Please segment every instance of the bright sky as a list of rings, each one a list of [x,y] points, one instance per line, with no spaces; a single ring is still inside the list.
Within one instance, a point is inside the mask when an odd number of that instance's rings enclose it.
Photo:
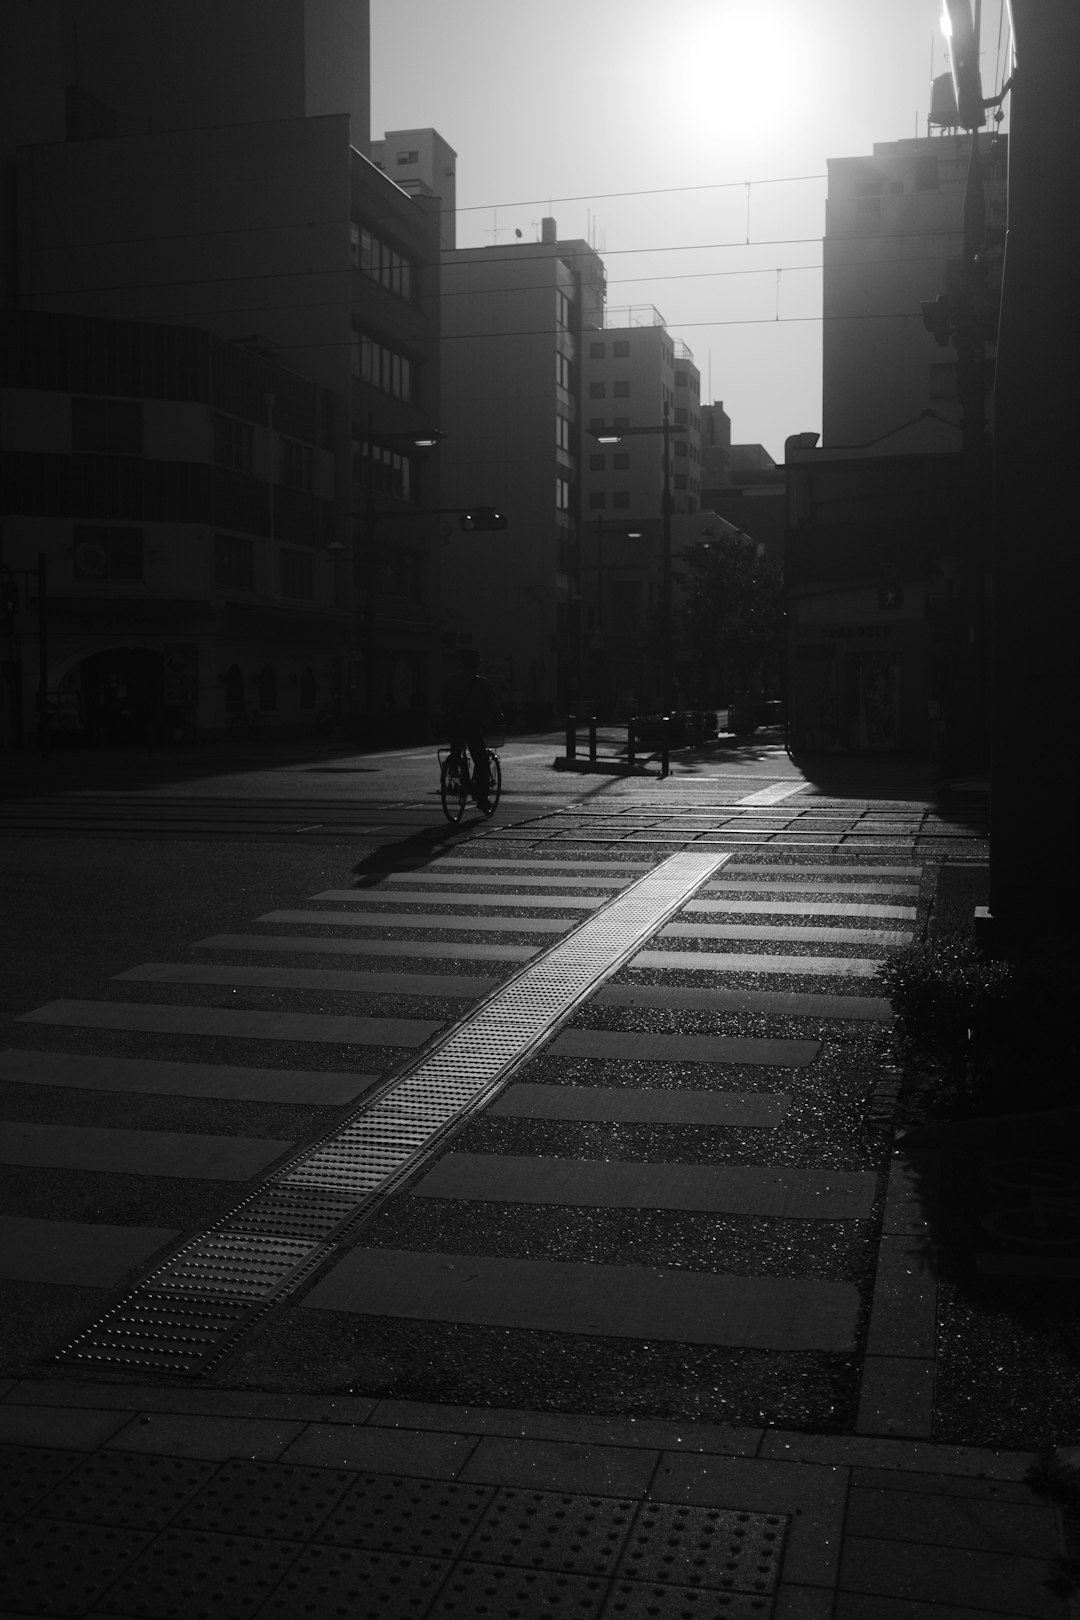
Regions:
[[[609,307],[655,306],[701,368],[703,401],[723,400],[736,442],[761,442],[779,462],[787,434],[821,428],[821,252],[827,158],[869,154],[874,143],[926,134],[931,77],[948,70],[936,0],[568,0],[371,0],[373,138],[393,129],[434,127],[457,150],[458,246],[537,240],[542,216],[556,217],[559,237],[588,239],[606,259]],[[1003,0],[983,0],[981,65],[984,97],[997,93],[1007,72],[1008,23]]]

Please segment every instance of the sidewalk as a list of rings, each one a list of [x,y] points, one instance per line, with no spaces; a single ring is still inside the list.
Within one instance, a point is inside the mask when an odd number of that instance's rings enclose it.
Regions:
[[[25,1382],[9,1386],[0,1402],[0,1438],[14,1465],[6,1490],[6,1573],[0,1579],[4,1614],[555,1616],[773,1616],[777,1620],[943,1620],[1022,1616],[1062,1620],[1075,1611],[1046,1588],[1047,1569],[1063,1548],[1057,1510],[1036,1499],[1022,1482],[1032,1455],[869,1435],[851,1437],[451,1407],[345,1397],[285,1397],[198,1389]]]

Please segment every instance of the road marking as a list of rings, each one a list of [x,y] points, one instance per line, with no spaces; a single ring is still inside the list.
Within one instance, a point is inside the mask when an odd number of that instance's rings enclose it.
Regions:
[[[916,906],[895,905],[822,899],[796,901],[779,899],[729,900],[714,895],[713,899],[692,900],[683,909],[683,913],[695,913],[705,917],[732,914],[823,916],[914,921],[917,914]]]
[[[517,1082],[499,1097],[489,1112],[496,1115],[531,1119],[684,1125],[732,1128],[774,1128],[782,1123],[790,1108],[791,1098],[783,1093],[723,1092],[684,1089],[648,1090],[624,1087],[549,1085]]]
[[[361,993],[479,998],[499,981],[485,976],[417,974],[313,968],[257,967],[232,965],[145,963],[113,976],[118,981],[213,985],[248,988],[292,988],[356,994]]]
[[[776,1350],[849,1351],[855,1347],[860,1294],[851,1283],[769,1277],[717,1276],[700,1272],[395,1251],[355,1249],[301,1300],[302,1307],[417,1320],[456,1322],[520,1330]]]
[[[424,1178],[409,1189],[412,1196],[581,1207],[642,1208],[705,1212],[728,1216],[814,1220],[867,1219],[872,1213],[878,1181],[875,1172],[847,1172],[721,1164],[694,1164],[451,1152],[440,1159]]]
[[[720,1035],[688,1035],[627,1031],[579,1030],[569,1029],[557,1036],[549,1049],[554,1056],[596,1058],[612,1062],[623,1060],[659,1061],[667,1063],[691,1062],[763,1065],[781,1067],[806,1067],[814,1061],[820,1051],[820,1041],[768,1038],[748,1038]]]
[[[633,984],[608,984],[596,993],[594,1004],[628,1007],[677,1007],[718,1012],[752,1012],[777,1017],[789,1016],[886,1021],[892,1018],[890,1005],[884,998],[716,987]]]
[[[417,904],[429,907],[451,905],[510,906],[557,909],[596,909],[608,903],[611,896],[553,895],[491,891],[475,892],[447,889],[433,893],[394,890],[390,892],[370,889],[366,890],[328,890],[312,896],[313,900],[346,902],[357,908],[397,904]],[[410,916],[410,921],[431,920],[431,912]]]
[[[808,785],[804,779],[796,782],[786,781],[779,781],[753,792],[738,800],[739,805],[766,805],[780,802],[804,791]]]
[[[8,1122],[0,1138],[0,1162],[27,1167],[216,1180],[247,1181],[295,1146],[292,1142],[159,1131],[30,1124]]]
[[[899,946],[909,943],[912,937],[910,930],[858,929],[834,925],[790,925],[690,923],[672,922],[659,931],[658,938],[695,938],[728,940],[773,941],[789,943],[808,942],[832,944],[857,944],[865,946]]]
[[[78,1089],[264,1102],[305,1104],[311,1106],[338,1106],[350,1103],[376,1082],[378,1075],[188,1063],[182,1061],[86,1056],[64,1053],[10,1050],[0,1053],[0,1081]]]
[[[519,933],[563,933],[573,928],[578,920],[574,918],[464,916],[452,915],[377,913],[361,914],[357,911],[277,910],[258,916],[255,921],[314,925],[326,928],[344,927],[365,928],[394,928],[418,930],[514,932]]]
[[[221,934],[195,942],[196,949],[314,953],[326,955],[387,956],[406,958],[445,958],[448,948],[445,942],[434,940],[385,940],[345,937]],[[453,959],[510,962],[522,962],[536,955],[539,947],[514,943],[472,942],[453,941]]]
[[[769,954],[701,952],[645,949],[637,953],[628,965],[635,969],[651,969],[658,968],[689,972],[760,974],[795,976],[871,977],[881,964],[880,960],[851,957],[832,958],[812,955],[787,957]]]
[[[180,1237],[180,1230],[37,1219],[17,1216],[0,1216],[0,1275],[4,1280],[95,1288],[113,1288],[134,1268],[147,1265],[164,1246]]]
[[[161,1033],[383,1046],[419,1046],[443,1026],[436,1021],[305,1014],[162,1004],[58,1000],[21,1017],[18,1021],[63,1026],[134,1030]]]

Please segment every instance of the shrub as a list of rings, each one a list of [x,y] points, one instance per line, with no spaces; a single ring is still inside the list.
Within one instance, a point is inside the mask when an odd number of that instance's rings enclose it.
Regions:
[[[911,1055],[937,1062],[957,1081],[961,1083],[969,1060],[978,1060],[998,1009],[1005,1000],[1014,970],[1007,964],[982,958],[969,934],[952,932],[930,942],[916,943],[897,950],[876,971],[875,978],[892,1006],[903,1044]]]

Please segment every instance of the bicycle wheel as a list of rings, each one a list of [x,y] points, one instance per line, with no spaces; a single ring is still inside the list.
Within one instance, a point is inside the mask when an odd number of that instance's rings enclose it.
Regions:
[[[457,823],[463,814],[467,798],[468,788],[467,777],[463,771],[461,757],[450,753],[442,762],[440,774],[440,795],[444,814],[451,823]]]
[[[487,754],[489,778],[488,793],[489,810],[485,814],[489,817],[497,807],[501,796],[502,781],[501,772],[501,763],[498,755],[493,749],[488,749]]]

